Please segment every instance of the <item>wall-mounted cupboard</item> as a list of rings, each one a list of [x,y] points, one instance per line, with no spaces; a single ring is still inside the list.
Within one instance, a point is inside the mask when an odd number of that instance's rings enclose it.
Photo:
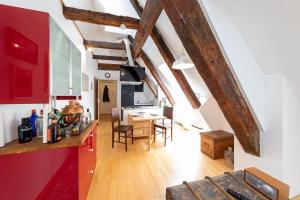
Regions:
[[[81,52],[77,48],[67,36],[59,27],[51,17],[50,19],[50,67],[51,71],[50,73],[51,78],[50,80],[51,84],[50,92],[51,96],[81,96]]]
[[[23,104],[48,103],[49,99],[49,15],[46,13],[2,5],[0,5],[0,104]]]
[[[49,96],[81,96],[81,53],[49,15],[48,13],[8,6],[4,5],[0,5],[0,71],[0,104],[45,104],[49,103]]]

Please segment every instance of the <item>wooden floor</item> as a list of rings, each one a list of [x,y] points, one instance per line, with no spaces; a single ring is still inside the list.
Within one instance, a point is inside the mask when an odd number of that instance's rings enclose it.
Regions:
[[[147,144],[145,139],[135,140],[134,144],[128,146],[128,152],[125,151],[124,145],[116,144],[114,149],[111,148],[111,124],[109,116],[102,116],[99,123],[98,134],[97,166],[87,199],[92,200],[160,200],[165,199],[165,193],[166,187],[180,184],[184,181],[192,181],[201,179],[205,176],[215,176],[231,170],[223,165],[223,159],[215,161],[212,160],[200,152],[200,136],[197,130],[191,131],[186,131],[177,126],[174,133],[174,142],[167,142],[167,147],[164,147],[162,138],[158,136],[158,140],[152,146],[151,151],[147,151]]]

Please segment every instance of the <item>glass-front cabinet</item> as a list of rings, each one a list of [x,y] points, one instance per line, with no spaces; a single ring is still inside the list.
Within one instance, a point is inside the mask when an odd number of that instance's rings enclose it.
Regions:
[[[51,84],[50,95],[53,96],[81,96],[81,52],[77,48],[55,22],[53,19],[50,19],[50,42],[51,40],[50,47],[50,67],[51,71],[50,80]]]
[[[81,53],[73,43],[72,42],[70,46],[71,54],[71,64],[72,68],[71,75],[72,80],[71,83],[71,92],[72,96],[80,96],[81,94],[81,85],[82,87],[81,80],[82,80],[81,77]]]

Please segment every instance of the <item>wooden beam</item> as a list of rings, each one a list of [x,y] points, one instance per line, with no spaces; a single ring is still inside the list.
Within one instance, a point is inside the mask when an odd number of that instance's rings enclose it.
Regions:
[[[124,43],[113,43],[109,42],[97,41],[83,40],[83,42],[84,46],[88,47],[99,48],[107,49],[120,50],[125,50],[125,46]]]
[[[153,77],[156,81],[163,92],[172,106],[174,106],[176,104],[174,99],[171,93],[160,77],[154,65],[150,59],[147,55],[143,50],[141,50],[140,55],[140,56],[146,65]],[[128,35],[128,38],[131,43],[133,43],[134,40],[132,36],[130,35]]]
[[[152,75],[164,93],[172,106],[176,105],[175,104],[175,101],[171,93],[160,77],[155,67],[150,59],[144,51],[141,51],[141,57],[144,62]]]
[[[172,66],[175,60],[174,56],[173,55],[164,41],[156,27],[154,27],[152,31],[151,36],[159,51],[173,75],[177,81],[183,92],[193,108],[198,109],[201,105],[200,101],[199,100],[189,84],[182,71],[173,69]],[[142,13],[143,9],[136,0],[130,0],[137,13],[141,16],[140,13]]]
[[[133,42],[134,57],[137,58],[148,37],[152,32],[152,30],[155,26],[155,24],[158,18],[162,11],[162,7],[159,0],[147,0],[144,11],[142,12],[141,19],[138,30],[135,37],[134,44]]]
[[[140,5],[138,1],[139,0],[130,0],[131,3],[137,13],[139,17],[141,17],[143,12],[143,9]]]
[[[151,37],[158,48],[163,58],[168,66],[172,66],[175,60],[174,56],[173,55],[166,44],[156,27],[154,27],[151,34]],[[138,15],[141,17],[143,12],[143,8],[140,5],[138,1],[139,0],[130,0],[130,1],[132,5],[135,9]]]
[[[247,103],[247,102],[234,76],[223,55],[222,51],[206,18],[197,0],[160,0],[164,8],[184,46],[206,84],[219,105],[225,116],[235,133],[244,150],[249,153],[258,156],[260,155],[260,131],[259,126]]]
[[[102,63],[98,63],[98,70],[120,70],[121,65],[119,64],[112,64]]]
[[[63,7],[63,13],[66,19],[85,22],[94,24],[105,25],[109,26],[120,27],[122,23],[123,24],[126,25],[126,28],[133,29],[138,29],[140,20],[138,19],[126,16],[119,16],[107,13],[96,12],[88,10],[81,9],[64,6]]]
[[[127,61],[127,57],[110,56],[104,55],[93,55],[93,59],[101,60],[105,60],[118,61]]]
[[[156,90],[155,89],[154,87],[153,89],[153,84],[149,77],[148,76],[147,74],[145,77],[145,81],[148,86],[153,94],[157,99],[158,95]]]

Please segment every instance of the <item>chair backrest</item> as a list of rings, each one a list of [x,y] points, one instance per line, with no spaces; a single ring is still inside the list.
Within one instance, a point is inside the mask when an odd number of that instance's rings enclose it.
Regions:
[[[173,107],[167,107],[165,106],[163,110],[163,116],[171,120],[172,123],[173,121]]]
[[[120,125],[120,120],[119,109],[117,108],[112,108],[112,116],[111,114],[112,122],[112,129],[113,129],[116,122],[118,122],[118,125]]]

